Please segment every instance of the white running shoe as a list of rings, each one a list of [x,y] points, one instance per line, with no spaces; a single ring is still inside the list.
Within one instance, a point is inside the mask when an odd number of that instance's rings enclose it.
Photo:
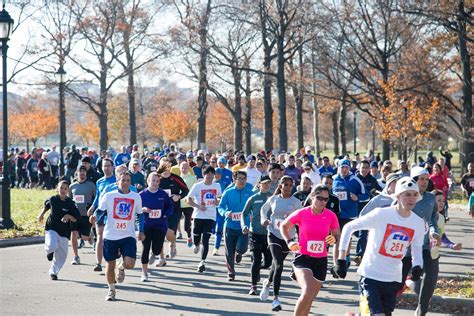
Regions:
[[[144,273],[143,273],[141,277],[141,281],[143,282],[147,282],[148,280],[148,272]]]
[[[219,254],[219,249],[215,248],[213,250],[213,256],[218,256]]]
[[[193,248],[193,252],[194,254],[198,254],[200,250],[200,245],[194,245]]]
[[[154,263],[156,258],[154,254],[152,252],[150,256],[149,255],[149,260],[148,264],[151,265]]]
[[[274,299],[272,303],[272,311],[280,311],[282,309],[281,304],[281,303],[278,299]]]
[[[115,301],[115,290],[113,290],[109,289],[107,296],[105,298],[106,301]]]
[[[261,291],[260,294],[260,300],[262,301],[266,301],[268,299],[269,295],[270,288],[269,290],[270,285],[268,279],[265,279],[263,282],[263,286]]]
[[[156,265],[158,267],[163,267],[167,265],[165,264],[167,264],[165,259],[163,258],[159,258]]]
[[[117,283],[123,283],[123,282],[125,278],[125,270],[122,268],[118,268],[116,274],[116,279]]]
[[[206,268],[205,267],[205,262],[202,260],[201,260],[198,266],[197,272],[198,271],[199,273],[203,273],[204,272]]]
[[[72,261],[71,264],[74,265],[80,265],[80,258],[79,256],[75,256]]]

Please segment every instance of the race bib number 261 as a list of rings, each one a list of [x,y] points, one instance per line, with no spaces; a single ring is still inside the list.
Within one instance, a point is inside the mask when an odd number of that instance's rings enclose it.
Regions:
[[[404,256],[408,247],[411,243],[413,239],[414,235],[414,230],[409,228],[391,224],[387,224],[386,229],[381,246],[380,245],[379,253],[384,256],[389,257],[400,259]]]

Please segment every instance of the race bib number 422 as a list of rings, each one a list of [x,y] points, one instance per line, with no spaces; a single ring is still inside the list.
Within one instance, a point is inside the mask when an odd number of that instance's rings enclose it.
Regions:
[[[400,259],[404,257],[407,249],[411,243],[413,239],[414,235],[414,230],[406,227],[391,224],[387,224],[385,233],[379,251],[381,255],[388,257]]]

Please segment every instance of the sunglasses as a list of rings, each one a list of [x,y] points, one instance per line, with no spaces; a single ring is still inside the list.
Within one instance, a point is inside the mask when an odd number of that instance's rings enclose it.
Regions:
[[[319,201],[323,202],[327,202],[329,199],[330,198],[325,198],[320,196],[316,196],[316,199]]]
[[[237,181],[246,181],[246,178],[236,178]]]

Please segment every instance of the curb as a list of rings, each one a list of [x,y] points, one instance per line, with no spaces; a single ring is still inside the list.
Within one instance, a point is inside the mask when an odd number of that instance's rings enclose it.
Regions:
[[[443,304],[447,305],[463,307],[469,307],[474,309],[474,299],[468,298],[460,298],[444,296],[439,296],[433,295],[430,302],[431,303]],[[411,293],[404,293],[403,296],[412,299],[418,299],[418,295]]]
[[[44,236],[35,236],[33,237],[26,237],[7,239],[1,239],[0,242],[0,248],[14,247],[17,246],[31,245],[44,243]]]

